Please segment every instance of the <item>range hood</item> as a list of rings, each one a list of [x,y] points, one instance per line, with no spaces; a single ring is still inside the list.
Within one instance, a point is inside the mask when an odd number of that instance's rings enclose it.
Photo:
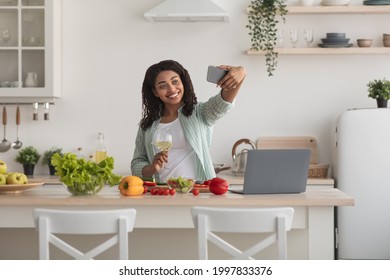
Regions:
[[[151,22],[192,22],[207,21],[218,22],[229,21],[229,13],[227,12],[210,0],[165,0],[165,1],[145,13],[144,12],[144,17]]]

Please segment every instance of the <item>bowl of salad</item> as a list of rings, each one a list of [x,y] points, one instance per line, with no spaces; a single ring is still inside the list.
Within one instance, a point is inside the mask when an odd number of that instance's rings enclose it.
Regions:
[[[71,194],[76,195],[96,194],[101,191],[105,185],[113,186],[119,184],[122,177],[113,173],[114,165],[114,160],[112,157],[108,157],[104,160],[98,163],[78,157],[72,153],[66,153],[62,155],[57,153],[53,155],[51,163],[52,163],[56,170],[56,175],[59,176],[59,179]]]
[[[178,192],[185,193],[189,193],[193,189],[195,182],[195,180],[194,179],[184,178],[180,176],[175,178],[173,177],[172,177],[167,180],[167,184],[170,189],[173,188]]]

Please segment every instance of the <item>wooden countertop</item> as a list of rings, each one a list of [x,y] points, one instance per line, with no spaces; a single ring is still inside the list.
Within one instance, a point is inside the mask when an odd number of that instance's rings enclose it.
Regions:
[[[225,179],[230,183],[228,184],[243,184],[244,178],[243,176],[235,176],[229,171],[224,171],[219,173],[218,173],[217,177],[218,176]],[[35,175],[28,178],[45,181],[44,182],[45,184],[52,185],[61,184],[57,176],[45,175]],[[309,185],[334,185],[334,179],[330,178],[308,178],[307,183]]]
[[[243,206],[247,207],[260,206],[354,206],[354,199],[350,196],[337,189],[331,188],[327,189],[319,188],[315,186],[308,186],[306,192],[298,194],[243,195],[230,193],[219,196],[208,193],[202,193],[197,196],[190,194],[177,194],[173,196],[153,196],[149,194],[132,197],[126,197],[121,195],[116,187],[105,187],[99,194],[95,195],[73,196],[61,185],[44,185],[23,192],[18,194],[0,193],[0,208],[3,206],[94,206],[98,207],[111,206],[121,207],[126,206],[140,206],[144,207],[153,206],[192,206],[196,205],[215,206]]]
[[[233,173],[229,171],[223,171],[219,173],[218,172],[218,176],[222,178],[223,178],[229,182],[229,184],[243,184],[244,180],[244,177],[242,176],[237,176],[233,175]],[[329,185],[333,186],[334,184],[334,179],[332,178],[308,178],[307,183],[308,186],[313,185]]]

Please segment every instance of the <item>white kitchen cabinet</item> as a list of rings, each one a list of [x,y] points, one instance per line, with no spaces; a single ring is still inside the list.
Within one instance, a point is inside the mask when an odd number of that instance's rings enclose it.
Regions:
[[[56,98],[61,96],[61,0],[0,0],[0,99],[2,103],[13,102],[51,102]],[[26,83],[27,76],[36,76],[27,73],[36,73],[37,80],[37,84]]]
[[[286,22],[288,22],[288,15],[321,15],[344,14],[356,15],[373,14],[390,14],[390,6],[387,5],[383,6],[372,6],[365,5],[361,6],[287,6],[288,12],[286,18]],[[390,54],[390,48],[386,47],[376,47],[362,48],[358,47],[342,48],[325,48],[315,47],[307,48],[275,48],[275,51],[282,55],[350,55],[369,54],[367,55],[376,54]],[[249,55],[264,55],[266,51],[258,51],[250,49],[245,52]],[[248,8],[247,13],[251,12]]]

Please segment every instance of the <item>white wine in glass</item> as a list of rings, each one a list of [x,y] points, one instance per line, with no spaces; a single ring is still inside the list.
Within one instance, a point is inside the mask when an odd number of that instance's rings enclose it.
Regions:
[[[155,143],[155,146],[161,151],[168,151],[172,146],[172,142],[166,141],[159,141]]]
[[[167,152],[172,146],[172,137],[171,133],[169,129],[158,129],[155,133],[154,135],[153,144],[157,149],[163,152]],[[160,168],[164,168],[164,164],[163,166]]]
[[[168,151],[172,146],[172,136],[169,129],[159,129],[155,132],[153,144],[156,148],[161,151]]]

